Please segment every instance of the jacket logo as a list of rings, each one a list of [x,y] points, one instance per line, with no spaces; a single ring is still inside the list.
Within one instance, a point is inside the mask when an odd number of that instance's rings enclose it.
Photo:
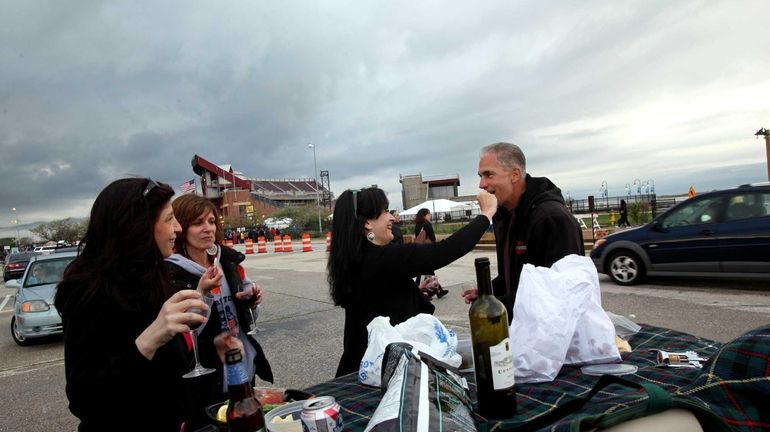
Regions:
[[[515,247],[515,251],[516,255],[522,255],[526,253],[527,249],[527,248],[526,244],[522,241],[518,241]]]

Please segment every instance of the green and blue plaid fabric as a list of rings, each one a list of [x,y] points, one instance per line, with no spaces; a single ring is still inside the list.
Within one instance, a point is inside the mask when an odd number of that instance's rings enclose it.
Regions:
[[[721,343],[669,329],[642,325],[642,329],[629,340],[634,352],[623,354],[623,362],[638,366],[638,372],[622,377],[636,383],[658,386],[673,396],[674,400],[685,402],[675,405],[698,410],[706,410],[714,414],[735,430],[753,431],[770,429],[770,333],[770,327],[763,327],[750,332],[722,347]],[[554,381],[540,384],[517,384],[517,415],[503,421],[488,420],[478,416],[476,424],[479,431],[515,429],[546,415],[570,400],[583,397],[594,387],[600,377],[583,375],[579,367],[564,367]],[[380,400],[381,389],[358,384],[356,374],[350,374],[331,381],[312,386],[306,390],[315,395],[333,395],[340,405],[345,424],[344,431],[363,431]],[[611,383],[595,395],[578,411],[557,420],[542,430],[567,431],[577,420],[593,417],[604,417],[647,403],[648,396],[642,389]],[[692,351],[711,359],[702,369],[657,367],[656,362],[657,349],[671,352]],[[472,393],[474,388],[472,375],[467,376]]]

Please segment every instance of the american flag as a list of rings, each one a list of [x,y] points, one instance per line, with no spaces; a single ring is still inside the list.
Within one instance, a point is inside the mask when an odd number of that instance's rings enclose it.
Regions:
[[[196,190],[194,178],[180,185],[180,190],[184,195],[184,193],[195,192]]]

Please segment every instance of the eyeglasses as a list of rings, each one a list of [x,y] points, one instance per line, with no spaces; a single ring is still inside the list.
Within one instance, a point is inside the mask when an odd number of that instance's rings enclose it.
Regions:
[[[144,190],[141,197],[145,198],[154,188],[159,187],[159,184],[151,178],[148,178],[148,183]]]
[[[360,191],[359,189],[354,189],[356,190],[351,190],[352,196],[353,208],[353,212],[354,218],[357,218],[357,196]]]

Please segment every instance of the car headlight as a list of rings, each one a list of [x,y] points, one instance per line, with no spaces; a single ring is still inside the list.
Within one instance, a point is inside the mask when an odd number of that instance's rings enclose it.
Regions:
[[[601,239],[596,240],[594,244],[594,248],[597,248],[604,244],[607,241],[603,238]]]
[[[21,304],[21,311],[26,313],[35,312],[43,312],[47,311],[51,308],[48,303],[42,300],[32,300],[30,301],[26,301]]]

